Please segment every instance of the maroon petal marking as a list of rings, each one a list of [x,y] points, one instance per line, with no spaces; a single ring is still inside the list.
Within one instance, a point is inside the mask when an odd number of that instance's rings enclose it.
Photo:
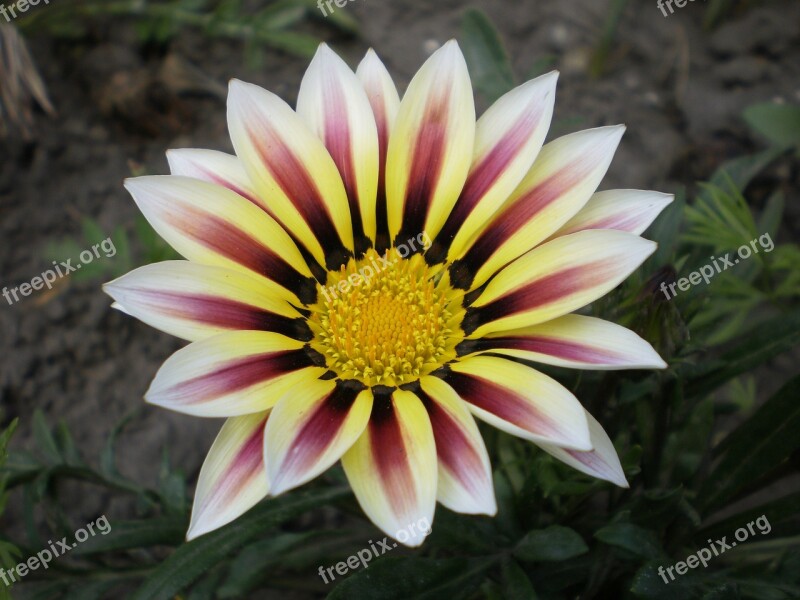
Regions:
[[[361,390],[351,386],[345,386],[337,381],[337,385],[318,407],[314,412],[310,414],[295,435],[291,447],[287,450],[284,462],[280,467],[279,477],[272,483],[276,487],[280,487],[276,481],[282,478],[309,470],[335,439],[346,419]]]
[[[428,412],[432,426],[436,445],[437,456],[440,464],[457,478],[463,486],[476,496],[480,496],[483,492],[481,483],[485,478],[485,472],[481,457],[460,425],[454,418],[426,393],[420,389],[414,392],[422,401]]]
[[[309,341],[313,336],[302,318],[292,318],[277,314],[255,306],[218,296],[136,289],[137,301],[142,304],[149,310],[178,319],[182,319],[220,328],[234,330],[262,330],[276,332],[303,341]]]
[[[575,161],[555,173],[522,196],[511,206],[496,218],[493,223],[481,233],[462,259],[455,261],[451,268],[451,277],[455,286],[465,289],[470,287],[475,274],[502,245],[537,215],[588,176],[594,166],[590,160]]]
[[[558,424],[517,393],[490,380],[449,370],[436,374],[453,387],[460,397],[465,401],[508,422],[529,432],[539,435],[554,438],[563,438],[564,434]]]
[[[336,229],[331,215],[322,199],[322,191],[318,189],[310,174],[298,158],[287,146],[277,131],[269,124],[263,121],[259,123],[258,135],[251,134],[251,140],[260,156],[264,166],[271,174],[282,191],[290,200],[309,227],[321,246],[326,252],[327,268],[333,270],[338,269],[350,254]]]
[[[430,264],[441,262],[446,258],[447,249],[463,224],[476,207],[478,203],[502,175],[510,162],[517,156],[534,131],[544,113],[544,108],[537,100],[520,119],[470,172],[459,199],[431,248],[426,254],[426,261]]]
[[[374,402],[369,424],[370,440],[373,460],[383,484],[392,510],[399,515],[411,513],[417,503],[414,481],[409,464],[401,427],[391,395],[373,390]]]
[[[326,95],[328,102],[325,123],[324,142],[342,177],[349,204],[357,256],[362,254],[369,248],[370,243],[364,231],[364,227],[360,208],[349,124],[344,93],[339,82],[328,77]]]
[[[210,250],[274,281],[285,288],[295,293],[304,304],[313,303],[316,297],[316,290],[314,281],[300,273],[281,256],[247,233],[233,226],[223,218],[198,210],[184,206],[179,212],[170,212],[165,215],[165,220],[171,225]]]
[[[260,383],[274,379],[291,372],[315,365],[304,349],[286,351],[270,352],[239,358],[228,362],[216,370],[198,377],[184,381],[159,392],[159,398],[170,403],[191,404],[199,404],[216,398],[243,390]]]
[[[440,179],[447,139],[449,91],[448,86],[442,94],[429,100],[418,134],[414,143],[414,149],[404,205],[402,226],[395,242],[400,243],[424,230],[433,195]]]
[[[599,348],[573,341],[539,335],[527,336],[521,335],[519,336],[510,336],[483,338],[469,342],[458,350],[462,355],[479,351],[504,349],[526,351],[552,356],[564,360],[592,364],[611,364],[616,363],[623,364],[624,357],[607,349]]]
[[[254,430],[252,434],[244,443],[231,463],[228,470],[217,483],[215,487],[220,491],[220,495],[216,497],[216,501],[224,504],[235,499],[240,494],[254,477],[265,477],[263,459],[263,445],[265,425],[269,417],[265,416],[261,425]]]
[[[542,277],[507,294],[483,306],[469,308],[462,327],[468,335],[484,324],[519,313],[535,309],[552,303],[586,288],[598,285],[605,280],[608,268],[614,266],[605,261],[595,262],[573,267]]]

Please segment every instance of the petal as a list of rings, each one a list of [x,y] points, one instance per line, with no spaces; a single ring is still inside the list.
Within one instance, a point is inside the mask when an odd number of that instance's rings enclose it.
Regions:
[[[656,243],[625,232],[606,230],[588,230],[555,239],[529,252],[503,269],[486,287],[467,312],[462,327],[474,339],[494,332],[521,328],[547,321],[574,311],[605,295],[631,274],[656,248]]]
[[[432,249],[426,255],[432,263],[438,262],[447,256],[452,259],[462,255],[467,245],[486,225],[494,214],[508,198],[529,171],[541,148],[552,118],[558,72],[553,71],[518,87],[503,96],[478,120],[471,169],[460,197]]]
[[[242,197],[225,188],[187,177],[169,176],[149,176],[126,180],[125,185],[149,223],[180,254],[192,261],[213,266],[219,266],[255,274],[275,282],[294,295],[294,302],[312,302],[316,295],[316,286],[306,263],[297,247],[283,228],[266,213]]]
[[[625,128],[621,125],[588,130],[565,136],[544,146],[529,172],[502,208],[496,213],[491,222],[475,240],[464,255],[455,263],[451,272],[456,286],[473,289],[485,283],[494,273],[550,236],[579,211],[589,199],[606,173]]]
[[[280,222],[301,242],[320,264],[337,269],[353,246],[352,227],[346,192],[336,165],[320,140],[294,111],[279,97],[259,87],[236,80],[231,80],[228,99],[228,122],[230,134],[236,152],[260,196],[269,199],[269,204]]]
[[[263,461],[263,438],[267,412],[231,418],[225,422],[204,463],[199,477],[187,540],[191,540],[228,524],[249,510],[267,495],[268,487]]]
[[[587,452],[571,450],[548,444],[537,443],[538,446],[551,455],[572,467],[590,476],[611,482],[618,486],[625,488],[629,487],[616,451],[610,439],[602,427],[593,416],[586,412],[593,449]]]
[[[165,261],[141,267],[103,286],[105,291],[129,314],[162,331],[190,341],[200,340],[229,330],[265,330],[277,332],[306,342],[311,339],[311,333],[300,313],[275,292],[280,289],[276,284],[228,269],[197,264],[187,261]]]
[[[374,51],[370,49],[358,67],[356,73],[362,84],[369,100],[376,125],[378,138],[379,162],[378,185],[376,203],[376,242],[375,246],[378,252],[383,252],[389,245],[389,232],[388,228],[385,184],[386,168],[386,161],[389,139],[394,127],[400,103],[400,99],[395,85],[387,69]]]
[[[396,389],[391,395],[376,393],[368,426],[353,446],[342,457],[343,467],[360,505],[369,518],[388,535],[406,545],[413,547],[421,545],[427,532],[417,525],[424,522],[429,528],[433,521],[437,489],[437,471],[436,448],[430,421],[422,402],[411,392]]]
[[[391,239],[400,243],[425,231],[431,239],[436,236],[456,202],[466,180],[472,158],[475,130],[475,110],[470,80],[465,60],[456,42],[450,41],[430,57],[412,80],[401,103],[394,131],[389,141],[386,182],[388,220]]]
[[[224,187],[247,199],[269,212],[267,205],[256,193],[242,164],[236,156],[217,151],[201,149],[173,149],[166,152],[171,174],[177,176],[183,176],[201,180]]]
[[[581,450],[591,450],[588,427],[582,406],[570,392],[553,379],[529,367],[503,358],[478,355],[449,364],[449,369],[437,373],[469,406],[474,415],[495,427],[514,435],[532,441],[550,443]]]
[[[378,135],[370,104],[361,82],[341,58],[323,43],[319,48],[302,81],[297,103],[297,113],[323,142],[339,170],[348,198],[357,250],[362,253],[370,245],[365,238],[374,241],[376,233],[376,200],[379,169]]]
[[[293,394],[280,401],[275,408],[266,431],[265,448],[267,472],[272,494],[277,495],[307,482],[321,474],[334,464],[353,445],[363,432],[369,420],[373,401],[372,393],[368,390],[361,390],[328,380],[304,384]]]
[[[674,195],[651,191],[629,190],[609,190],[594,194],[582,209],[551,237],[556,237],[588,229],[613,229],[641,235],[662,211],[667,206],[673,201]]]
[[[491,334],[479,339],[465,341],[459,349],[459,353],[490,352],[563,367],[602,370],[666,368],[666,364],[659,356],[650,344],[633,332],[616,324],[593,317],[569,314],[552,320],[525,328]]]
[[[461,513],[495,515],[497,509],[488,454],[477,426],[469,410],[453,389],[438,377],[429,376],[420,380],[421,390],[417,392],[427,409],[433,430],[438,458],[438,473],[437,500],[451,510]]]
[[[145,396],[147,402],[186,414],[204,417],[227,417],[262,412],[273,407],[286,392],[313,381],[325,373],[327,369],[316,366],[303,343],[275,333],[254,331],[237,331],[225,333],[193,343],[175,353],[162,365]]]

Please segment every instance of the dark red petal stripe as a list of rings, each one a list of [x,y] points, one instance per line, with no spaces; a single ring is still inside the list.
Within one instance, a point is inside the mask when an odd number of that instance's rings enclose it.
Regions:
[[[461,328],[468,334],[482,325],[509,316],[544,306],[569,296],[583,289],[601,284],[606,278],[608,269],[611,265],[606,261],[596,261],[596,262],[570,268],[542,277],[507,294],[483,306],[469,308]]]
[[[433,195],[440,179],[447,138],[449,91],[449,86],[441,94],[429,100],[414,146],[404,205],[401,230],[395,240],[397,244],[424,231]]]
[[[374,391],[375,395],[370,421],[368,425],[372,447],[372,457],[384,486],[389,502],[395,514],[402,515],[411,513],[416,505],[417,501],[413,476],[411,472],[401,427],[391,395]]]
[[[464,347],[467,353],[488,350],[497,350],[504,349],[526,351],[543,354],[570,361],[593,364],[608,364],[622,361],[623,357],[609,350],[590,346],[573,341],[543,336],[502,336],[504,337],[481,338]]]
[[[479,202],[502,175],[509,164],[519,153],[534,131],[544,113],[544,107],[537,103],[524,113],[520,119],[471,171],[457,203],[430,250],[426,254],[426,261],[430,264],[441,262],[446,258],[448,247],[465,221],[473,211]]]
[[[170,212],[165,215],[165,220],[200,244],[216,253],[274,281],[285,288],[295,293],[303,303],[313,303],[316,296],[316,288],[313,279],[303,276],[281,256],[247,233],[233,226],[223,218],[183,206],[180,211]]]
[[[231,463],[228,470],[215,485],[216,490],[221,490],[221,497],[217,501],[222,504],[234,500],[254,477],[264,477],[263,456],[264,431],[267,420],[266,415],[261,425],[256,428],[240,449]]]
[[[558,437],[564,437],[557,423],[540,411],[523,397],[508,388],[486,379],[453,371],[447,370],[438,375],[454,388],[460,397],[467,402],[527,431],[540,435]]]
[[[470,287],[475,274],[480,268],[501,246],[539,213],[561,197],[570,189],[579,184],[591,171],[594,166],[591,161],[581,160],[572,163],[554,174],[532,189],[499,215],[495,221],[481,233],[462,259],[455,261],[450,270],[454,285],[466,289]]]
[[[373,105],[373,109],[378,133],[379,161],[378,189],[376,203],[376,239],[375,248],[378,253],[383,254],[390,246],[388,222],[385,180],[386,176],[386,161],[389,139],[389,124],[385,106],[382,102],[377,105]]]
[[[338,81],[328,81],[328,89],[324,136],[325,140],[325,145],[334,161],[342,177],[349,204],[357,255],[363,254],[370,244],[365,233],[359,203],[357,182],[354,164],[346,101],[341,85]]]
[[[291,201],[311,230],[326,253],[327,267],[332,270],[338,269],[345,261],[349,253],[339,235],[322,197],[322,191],[318,189],[306,168],[289,148],[274,128],[262,121],[257,137],[251,134],[251,140],[261,157],[264,167],[269,170],[278,185]]]
[[[481,482],[485,479],[485,471],[481,457],[476,450],[458,422],[433,399],[420,389],[414,392],[419,396],[427,410],[432,425],[435,441],[438,460],[449,472],[453,473],[460,483],[476,496],[480,496],[482,492]]]
[[[304,319],[286,317],[249,304],[215,296],[136,289],[137,300],[146,304],[150,310],[175,318],[193,321],[210,326],[233,330],[262,330],[276,332],[303,341],[310,341],[312,335]]]
[[[295,350],[263,353],[231,360],[219,368],[209,373],[177,384],[160,392],[158,396],[168,396],[170,401],[190,405],[204,402],[246,389],[254,385],[274,379],[291,372],[314,365],[305,349]]]
[[[335,439],[349,412],[361,390],[357,389],[352,386],[344,386],[339,381],[334,389],[315,411],[310,414],[294,436],[292,444],[286,453],[286,458],[280,470],[280,476],[284,477],[307,471],[317,462],[319,458]]]

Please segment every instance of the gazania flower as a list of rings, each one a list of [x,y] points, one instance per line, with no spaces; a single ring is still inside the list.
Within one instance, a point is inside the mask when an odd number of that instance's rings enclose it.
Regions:
[[[530,441],[581,472],[624,486],[628,485],[609,437],[568,390],[532,366],[532,362],[582,369],[665,368],[652,347],[631,331],[596,318],[571,314],[616,287],[655,250],[655,243],[638,237],[670,199],[665,195],[635,190],[594,193],[622,136],[623,127],[604,127],[568,135],[541,147],[552,116],[557,73],[546,74],[505,94],[477,122],[467,67],[456,42],[449,42],[429,59],[412,80],[402,100],[380,59],[370,51],[355,73],[329,48],[321,45],[302,82],[296,111],[276,96],[254,85],[232,81],[228,101],[228,124],[236,156],[204,150],[175,150],[168,153],[172,175],[134,178],[125,184],[151,225],[187,260],[146,265],[105,286],[119,308],[155,327],[192,342],[165,362],[146,395],[148,402],[190,415],[227,418],[201,470],[189,534],[193,538],[233,521],[267,495],[277,495],[310,481],[339,461],[365,514],[385,533],[412,547],[422,543],[425,532],[409,525],[432,521],[436,501],[457,512],[493,515],[496,511],[490,464],[475,418]]]

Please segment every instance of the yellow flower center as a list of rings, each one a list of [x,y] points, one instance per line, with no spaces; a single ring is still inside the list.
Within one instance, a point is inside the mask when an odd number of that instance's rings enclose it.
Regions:
[[[381,258],[372,248],[359,260],[352,259],[337,272],[329,272],[325,287],[319,285],[317,304],[310,307],[309,324],[314,334],[311,346],[325,357],[329,368],[343,379],[356,379],[368,385],[398,386],[413,381],[435,370],[455,357],[455,346],[464,338],[460,325],[464,313],[461,303],[463,292],[452,288],[446,281],[441,266],[429,267],[419,254],[403,259],[394,248]]]

